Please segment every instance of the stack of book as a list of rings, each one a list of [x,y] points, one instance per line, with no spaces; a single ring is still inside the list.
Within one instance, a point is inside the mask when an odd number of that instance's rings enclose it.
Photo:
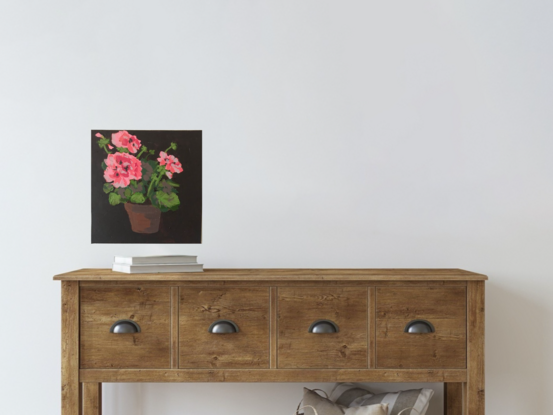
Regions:
[[[141,256],[127,257],[117,256],[114,258],[113,271],[127,273],[164,273],[187,272],[203,272],[203,265],[197,263],[197,256],[175,255],[177,256]]]

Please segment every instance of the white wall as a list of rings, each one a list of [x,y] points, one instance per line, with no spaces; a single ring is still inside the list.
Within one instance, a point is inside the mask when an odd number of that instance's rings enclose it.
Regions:
[[[548,413],[547,398],[553,387],[552,328],[553,205],[552,24],[553,3],[545,0],[381,1],[274,0],[163,1],[1,0],[0,5],[0,131],[2,166],[0,217],[3,288],[0,292],[0,412],[8,414],[60,414],[60,285],[50,279],[56,273],[84,267],[109,267],[114,254],[197,253],[208,267],[459,267],[487,274],[487,406],[489,413]],[[94,128],[204,130],[204,244],[188,246],[90,245],[90,130]],[[300,384],[152,385],[106,385],[105,415],[230,414],[292,414],[301,393]],[[432,415],[440,414],[438,396]]]

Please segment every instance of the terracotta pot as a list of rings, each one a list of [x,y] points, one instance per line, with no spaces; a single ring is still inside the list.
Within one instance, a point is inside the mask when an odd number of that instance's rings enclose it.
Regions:
[[[161,211],[152,205],[135,204],[131,203],[125,203],[125,210],[127,211],[133,232],[139,233],[150,234],[158,232],[160,223]]]

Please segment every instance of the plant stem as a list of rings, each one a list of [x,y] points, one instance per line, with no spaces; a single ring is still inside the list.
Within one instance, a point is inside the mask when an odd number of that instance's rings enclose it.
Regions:
[[[147,197],[151,197],[151,192],[154,186],[154,182],[156,187],[157,185],[161,179],[161,178],[165,172],[166,171],[164,167],[161,166],[157,168],[161,170],[159,170],[159,175],[153,178],[148,189],[147,196]]]
[[[138,160],[140,157],[147,149],[143,146],[142,150],[140,152],[137,156]]]

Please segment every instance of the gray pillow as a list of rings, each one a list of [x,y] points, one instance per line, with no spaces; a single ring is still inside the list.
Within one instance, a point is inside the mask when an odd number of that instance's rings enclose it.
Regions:
[[[346,390],[340,395],[336,401],[336,403],[346,407],[349,407],[353,401],[370,393],[368,390],[357,387],[353,387],[353,388]]]
[[[329,398],[332,401],[344,406],[349,407],[352,402],[357,399],[370,393],[372,393],[364,387],[353,383],[337,383],[331,392]]]
[[[389,404],[389,415],[398,415],[399,412],[408,408],[414,408],[414,410],[405,412],[401,415],[424,415],[428,408],[430,400],[435,392],[431,389],[415,389],[397,392],[381,393],[375,394],[357,385],[343,383],[337,385],[331,394],[330,399],[343,405],[349,407],[355,407],[385,403]],[[363,389],[365,394],[360,394]]]
[[[317,411],[317,415],[388,415],[388,404],[365,405],[353,408],[347,408],[331,401],[331,400],[321,396],[317,393],[315,391],[304,388],[304,395],[302,405],[304,408],[304,415],[315,415],[315,411],[308,406],[312,406]]]
[[[302,406],[313,406],[317,411],[318,415],[344,415],[346,408],[343,407],[320,395],[316,392],[305,387],[304,390]],[[315,415],[313,409],[306,407],[304,410],[304,415]]]

